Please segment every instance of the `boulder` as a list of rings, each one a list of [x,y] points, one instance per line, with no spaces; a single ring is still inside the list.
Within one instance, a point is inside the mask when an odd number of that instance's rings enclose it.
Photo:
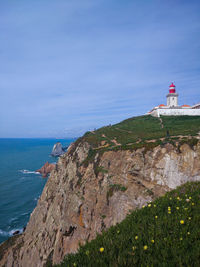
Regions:
[[[41,173],[43,178],[47,177],[48,174],[55,168],[55,164],[51,163],[50,163],[47,161],[41,168],[36,171],[37,172]]]

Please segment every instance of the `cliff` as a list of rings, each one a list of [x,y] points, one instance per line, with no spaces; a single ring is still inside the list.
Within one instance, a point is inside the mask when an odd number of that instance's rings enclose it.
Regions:
[[[35,209],[31,215],[26,229],[24,233],[5,242],[0,247],[0,266],[28,266],[43,266],[48,262],[59,263],[67,253],[75,252],[79,246],[87,240],[94,239],[97,233],[123,220],[130,211],[145,204],[177,186],[189,181],[200,180],[200,142],[198,132],[196,138],[190,137],[186,141],[182,136],[172,140],[162,140],[161,144],[157,144],[158,139],[153,139],[137,141],[128,148],[130,138],[127,138],[126,149],[121,145],[121,141],[115,131],[116,138],[112,137],[108,138],[108,130],[102,128],[100,133],[88,133],[69,147],[67,153],[60,157],[56,166],[52,172]],[[162,129],[160,120],[157,125]],[[94,136],[99,137],[94,140]],[[108,148],[112,145],[112,149]]]

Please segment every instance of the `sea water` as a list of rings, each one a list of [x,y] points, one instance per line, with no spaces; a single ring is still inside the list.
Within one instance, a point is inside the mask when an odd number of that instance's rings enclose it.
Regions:
[[[48,178],[43,178],[36,170],[42,167],[46,161],[53,163],[58,159],[50,156],[53,146],[57,142],[61,142],[63,146],[67,146],[75,140],[71,139],[0,139],[0,243],[12,236],[15,231],[19,231],[22,232],[28,221],[31,213],[35,207],[44,187],[45,184]]]

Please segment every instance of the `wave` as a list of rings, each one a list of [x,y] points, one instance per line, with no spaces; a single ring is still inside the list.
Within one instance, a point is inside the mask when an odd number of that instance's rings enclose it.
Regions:
[[[9,223],[13,223],[12,222],[17,220],[18,218],[19,217],[14,217],[10,219],[9,222]]]
[[[18,232],[21,233],[23,232],[23,228],[19,228],[17,229],[13,229],[10,231],[9,232],[9,236],[12,236],[16,231],[20,231]]]
[[[34,171],[30,171],[25,169],[23,170],[19,170],[21,173],[26,174],[39,174],[41,173]]]
[[[10,230],[12,231],[4,231],[0,229],[0,235],[3,236],[13,236],[13,234],[17,231],[19,231],[19,234],[23,232],[23,228],[16,228],[14,229]]]
[[[9,232],[4,231],[0,229],[0,235],[3,236],[8,236],[9,234]]]
[[[9,221],[9,223],[15,222],[20,220],[20,218],[30,215],[30,212],[26,212],[21,214],[20,214],[16,217],[11,218]],[[10,226],[9,225],[9,227],[10,227]]]

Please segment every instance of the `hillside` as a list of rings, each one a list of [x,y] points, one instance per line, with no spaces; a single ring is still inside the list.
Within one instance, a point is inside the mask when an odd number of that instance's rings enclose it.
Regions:
[[[106,126],[94,131],[87,132],[83,137],[79,138],[76,142],[78,143],[83,141],[89,143],[93,151],[90,151],[92,157],[92,153],[96,155],[96,151],[103,153],[104,151],[115,150],[128,150],[137,149],[143,147],[150,149],[158,145],[163,144],[167,142],[175,143],[177,140],[181,143],[186,143],[195,144],[195,137],[200,136],[200,116],[161,116],[161,118],[157,118],[150,116],[140,116],[136,117],[130,118],[119,123],[118,124]]]
[[[199,266],[200,260],[200,186],[200,182],[188,183],[169,193],[153,202],[147,203],[142,209],[134,211],[130,214],[119,224],[112,227],[94,240],[81,247],[77,254],[71,254],[66,257],[62,264],[56,265],[57,267],[72,266],[100,266],[175,266]]]
[[[80,245],[95,239],[96,235],[123,221],[129,213],[162,196],[167,192],[187,182],[200,181],[200,117],[163,117],[159,119],[148,116],[142,116],[129,119],[115,125],[101,128],[93,132],[88,132],[69,147],[67,152],[60,157],[46,184],[36,207],[32,213],[24,233],[14,237],[0,245],[0,266],[26,267],[28,262],[30,267],[45,266],[48,261],[54,264],[60,263],[67,254],[76,252]]]

